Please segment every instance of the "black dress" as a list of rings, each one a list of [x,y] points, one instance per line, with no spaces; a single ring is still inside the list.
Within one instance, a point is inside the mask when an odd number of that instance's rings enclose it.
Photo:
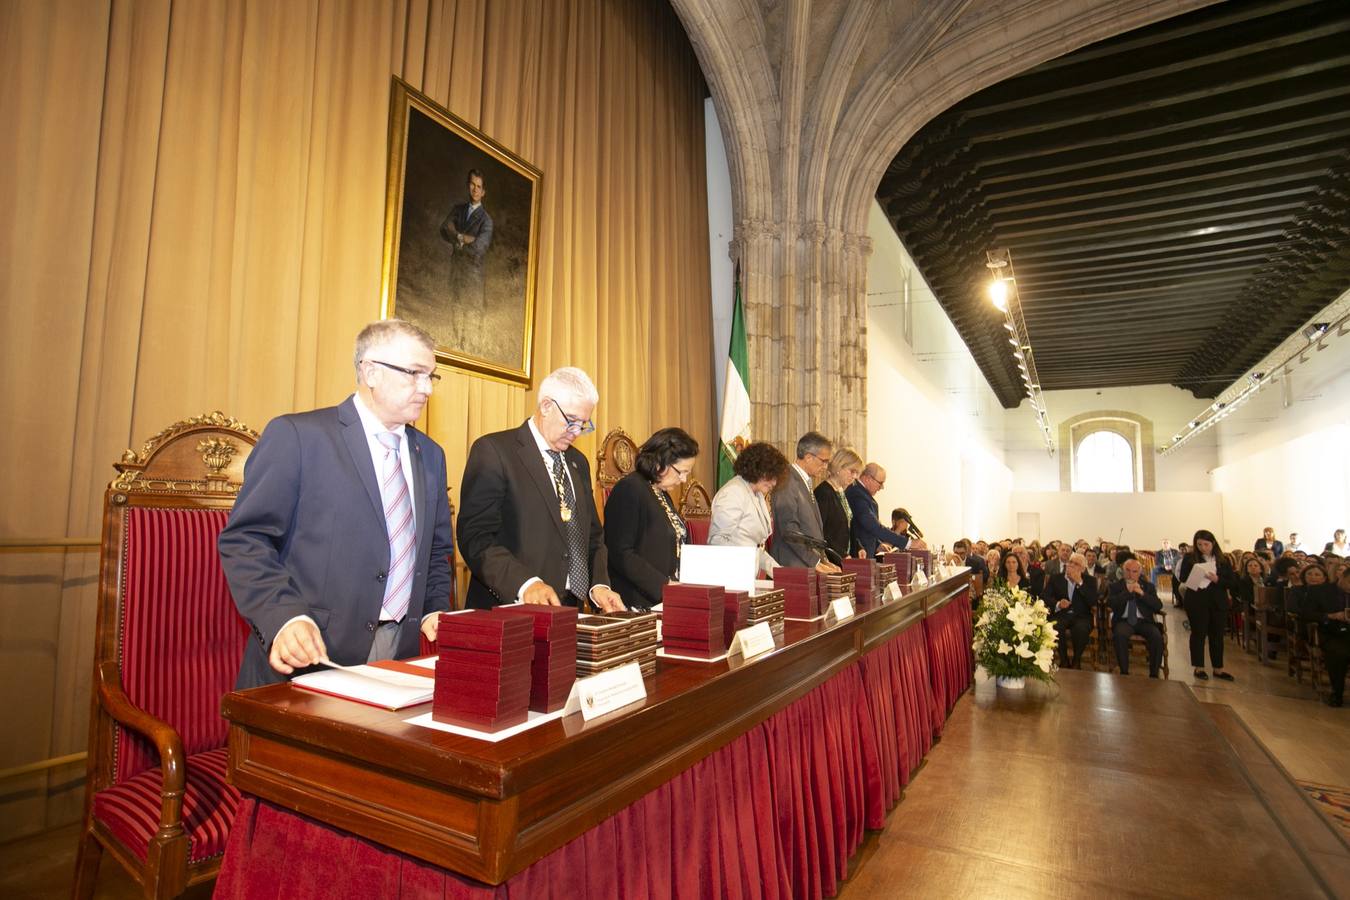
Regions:
[[[678,546],[688,541],[688,530],[667,493],[659,491],[640,473],[635,471],[621,479],[613,488],[605,506],[604,534],[608,557],[610,584],[629,608],[643,610],[661,602],[664,586],[676,575],[678,567]]]
[[[828,481],[822,481],[814,490],[814,496],[820,510],[824,540],[841,559],[855,554],[858,546],[851,541],[851,523],[846,501],[841,499],[839,495]]]

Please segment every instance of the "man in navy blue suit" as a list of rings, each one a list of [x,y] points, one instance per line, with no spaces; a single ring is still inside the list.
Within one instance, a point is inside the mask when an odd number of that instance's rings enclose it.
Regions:
[[[844,491],[853,515],[852,528],[854,537],[869,558],[876,555],[879,549],[886,549],[882,545],[898,550],[904,549],[911,544],[910,537],[887,528],[879,521],[879,508],[874,496],[884,488],[887,475],[884,469],[874,461],[866,465],[861,476]],[[913,549],[925,549],[926,545],[922,541],[914,540]]]
[[[357,391],[338,406],[278,417],[268,424],[245,466],[245,480],[217,546],[235,604],[252,629],[237,681],[239,689],[280,681],[299,670],[330,660],[345,665],[416,655],[419,631],[434,639],[437,614],[449,610],[453,545],[444,452],[434,441],[410,426],[421,414],[436,380],[434,342],[423,330],[398,319],[368,324],[357,337],[355,351]]]

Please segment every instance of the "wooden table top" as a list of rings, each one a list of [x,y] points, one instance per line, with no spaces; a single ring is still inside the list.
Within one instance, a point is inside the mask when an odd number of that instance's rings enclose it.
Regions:
[[[409,724],[405,720],[428,711],[430,703],[391,712],[281,684],[228,694],[221,705],[230,726],[231,780],[243,791],[477,879],[496,884],[634,801],[791,703],[873,648],[891,639],[956,598],[968,585],[968,570],[963,569],[934,586],[906,593],[900,600],[863,609],[843,623],[787,622],[780,649],[751,661],[687,662],[659,659],[645,701],[585,723],[578,714],[546,723],[494,744]]]

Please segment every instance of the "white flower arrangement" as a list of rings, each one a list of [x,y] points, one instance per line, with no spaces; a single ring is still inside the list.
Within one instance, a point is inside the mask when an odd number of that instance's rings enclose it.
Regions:
[[[1031,677],[1051,682],[1058,636],[1053,624],[1049,620],[1049,611],[1043,601],[1034,598],[1019,588],[1011,588],[1001,582],[997,582],[984,592],[975,625],[973,646],[977,662],[993,677],[1018,678]]]

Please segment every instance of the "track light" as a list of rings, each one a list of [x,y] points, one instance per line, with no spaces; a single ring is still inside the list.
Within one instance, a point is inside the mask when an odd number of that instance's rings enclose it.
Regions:
[[[990,282],[988,289],[989,298],[994,306],[1002,312],[1006,312],[1008,307],[1008,286],[1006,280],[997,277],[994,281]]]

